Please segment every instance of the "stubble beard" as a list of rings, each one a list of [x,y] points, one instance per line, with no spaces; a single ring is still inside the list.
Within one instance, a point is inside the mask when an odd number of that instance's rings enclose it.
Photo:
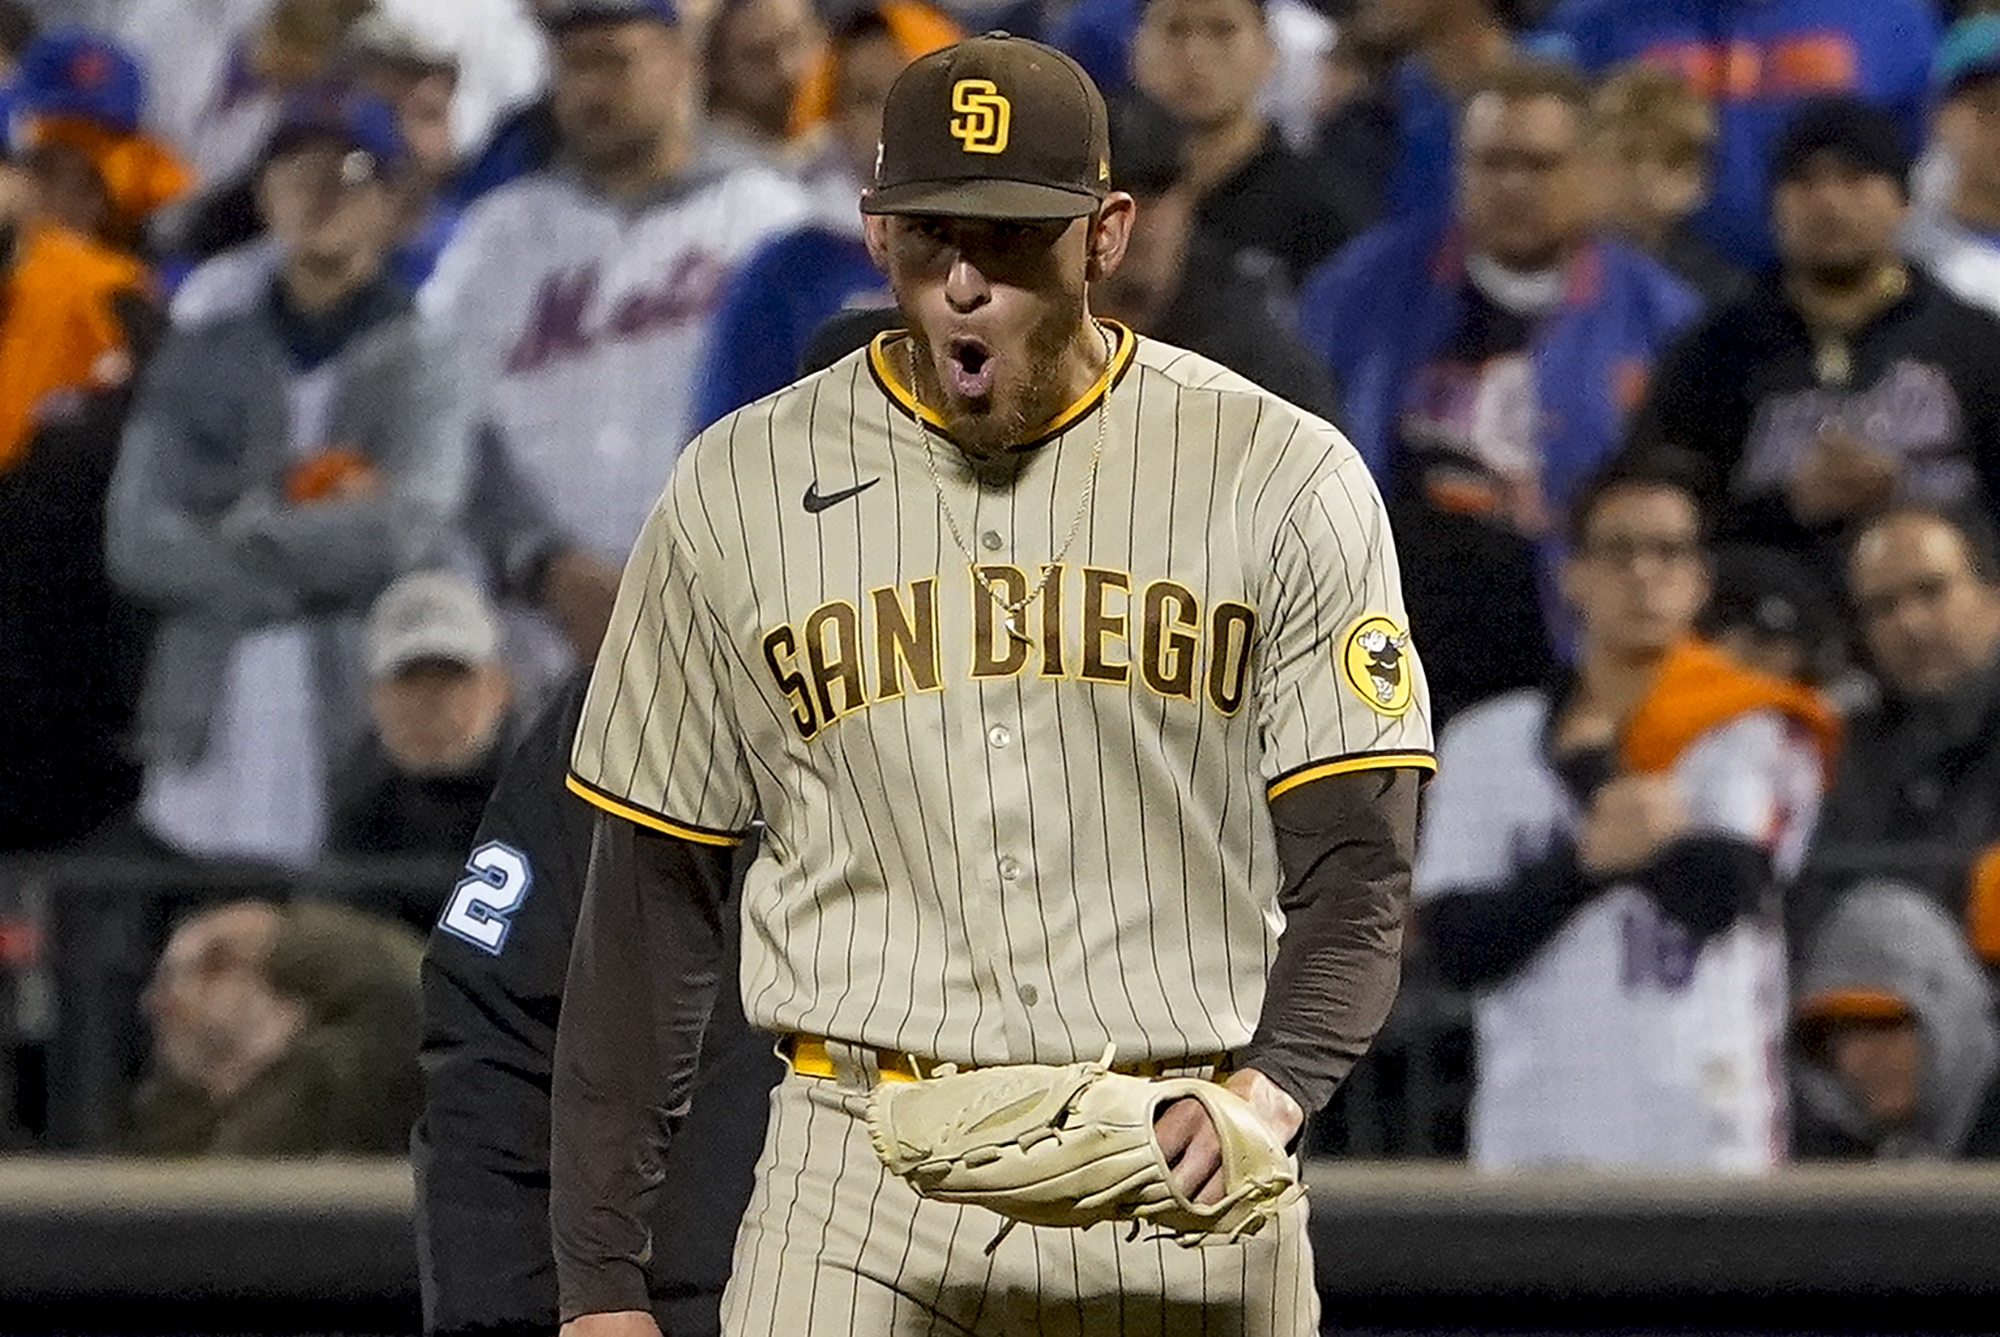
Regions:
[[[943,390],[942,357],[918,321],[909,320],[912,355],[919,368],[913,386],[924,405],[942,418],[952,439],[977,461],[990,461],[1012,448],[1030,443],[1033,435],[1068,407],[1062,373],[1065,358],[1078,330],[1090,324],[1084,293],[1077,291],[1028,330],[1019,356],[1003,362],[991,394],[980,403],[956,401]]]

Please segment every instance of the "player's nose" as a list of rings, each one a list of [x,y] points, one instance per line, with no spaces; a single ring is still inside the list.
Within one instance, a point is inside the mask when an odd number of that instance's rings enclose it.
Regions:
[[[961,312],[973,310],[990,300],[990,285],[977,264],[961,252],[953,258],[947,277],[944,294],[953,309]]]

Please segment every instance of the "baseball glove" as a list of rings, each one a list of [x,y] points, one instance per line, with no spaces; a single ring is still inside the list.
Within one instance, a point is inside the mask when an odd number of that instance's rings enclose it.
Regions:
[[[885,1165],[929,1199],[986,1207],[1010,1219],[1000,1236],[1019,1221],[1041,1226],[1086,1227],[1110,1220],[1152,1226],[1185,1246],[1243,1240],[1303,1194],[1290,1158],[1249,1103],[1217,1083],[1192,1078],[1144,1079],[1111,1072],[1109,1050],[1101,1061],[1062,1065],[1002,1065],[905,1083],[879,1082],[868,1099],[868,1120],[872,1143]],[[1216,1204],[1199,1204],[1176,1188],[1153,1127],[1162,1107],[1185,1096],[1201,1101],[1219,1133],[1225,1192]]]

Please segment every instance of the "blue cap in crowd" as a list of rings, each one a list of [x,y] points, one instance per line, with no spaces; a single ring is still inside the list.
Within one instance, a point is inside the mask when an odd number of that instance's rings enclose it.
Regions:
[[[130,134],[138,129],[143,101],[143,74],[137,61],[109,38],[88,29],[68,27],[49,30],[31,41],[20,53],[9,99],[14,112],[33,115],[67,115],[83,118],[116,132]]]
[[[669,26],[677,26],[681,19],[675,0],[554,0],[541,8],[541,21],[549,31],[559,34],[575,27],[593,23],[621,22],[633,20],[653,20]]]
[[[1950,98],[1971,82],[2000,74],[2000,13],[1975,15],[1956,23],[1944,35],[1934,55],[1931,73],[1931,88],[1934,96],[1939,102]]]
[[[382,177],[402,167],[409,153],[395,111],[387,102],[349,84],[330,84],[311,88],[294,95],[283,104],[265,150],[265,161],[280,157],[309,142],[332,141],[369,156],[372,176]]]

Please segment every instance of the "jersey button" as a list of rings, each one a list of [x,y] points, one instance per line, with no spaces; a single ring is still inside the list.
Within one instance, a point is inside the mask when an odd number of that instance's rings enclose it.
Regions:
[[[994,748],[1005,748],[1012,742],[1011,732],[1003,725],[996,725],[989,730],[989,741]]]
[[[981,545],[989,551],[997,551],[1002,547],[1003,541],[1001,536],[997,531],[987,530],[981,536]]]
[[[999,860],[998,870],[1003,879],[1010,881],[1018,879],[1022,872],[1022,868],[1019,862],[1010,855]]]
[[[1031,983],[1023,983],[1018,990],[1018,996],[1023,1003],[1029,1006],[1033,1006],[1038,1002],[1039,994],[1035,986]]]

